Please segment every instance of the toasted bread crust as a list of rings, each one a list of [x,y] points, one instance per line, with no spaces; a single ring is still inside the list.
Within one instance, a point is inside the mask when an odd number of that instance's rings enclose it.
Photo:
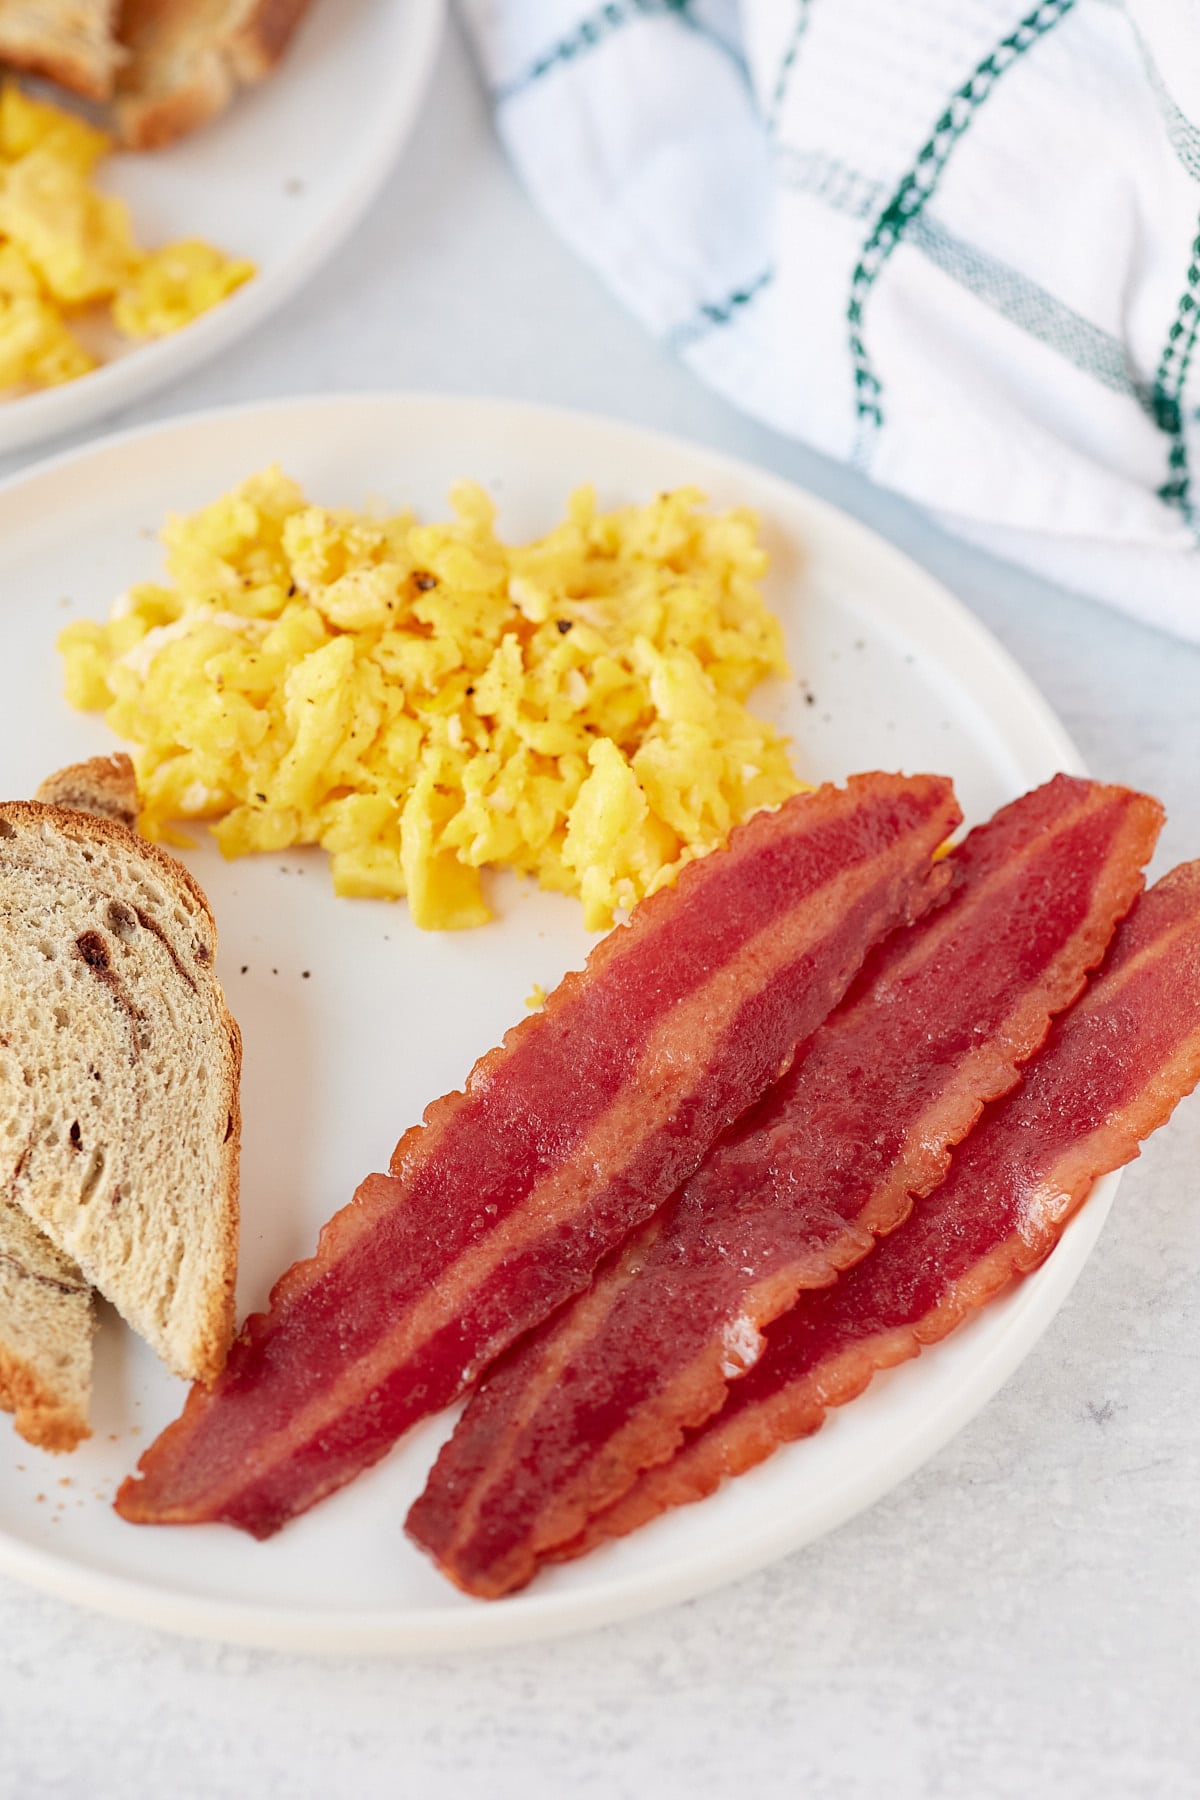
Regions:
[[[107,68],[84,56],[74,56],[63,46],[39,48],[6,44],[0,34],[0,59],[5,65],[48,80],[82,98],[98,102],[109,101],[114,94],[119,58],[115,55]]]
[[[213,60],[195,72],[187,86],[156,95],[118,94],[114,103],[114,117],[118,139],[126,149],[151,150],[163,148],[199,129],[226,109],[234,98],[235,84],[224,62]]]
[[[90,1287],[75,1263],[58,1252],[8,1195],[0,1191],[0,1407],[15,1414],[15,1428],[29,1443],[55,1450],[69,1450],[88,1433],[87,1415],[91,1370],[91,1338],[96,1323]],[[5,1045],[0,1048],[0,1084],[14,1078],[14,1065]]]
[[[87,1418],[75,1408],[63,1402],[44,1387],[27,1363],[0,1344],[0,1409],[14,1413],[14,1427],[25,1441],[39,1448],[56,1453],[72,1451],[91,1434]]]
[[[234,1309],[239,1223],[238,1187],[241,1120],[239,1092],[242,1051],[240,1031],[215,980],[213,988],[221,1029],[219,1052],[221,1095],[227,1115],[227,1128],[219,1156],[220,1174],[216,1198],[224,1213],[220,1240],[220,1273],[207,1294],[204,1314],[194,1327],[193,1352],[186,1366],[175,1366],[175,1373],[210,1384],[220,1372],[235,1331]],[[34,800],[0,803],[0,822],[16,833],[48,824],[83,847],[102,841],[146,861],[168,888],[186,893],[202,914],[210,936],[208,963],[216,959],[216,925],[207,898],[187,869],[160,847],[138,837],[129,827],[113,819]],[[93,765],[83,764],[57,773],[47,781],[57,784]],[[121,770],[112,775],[112,785],[120,784]],[[111,759],[93,759],[103,764]]]
[[[108,818],[132,830],[136,827],[138,812],[138,793],[132,760],[125,752],[118,752],[108,756],[98,756],[51,773],[35,790],[33,801]]]
[[[112,98],[118,71],[126,56],[114,33],[118,0],[56,0],[56,4],[31,4],[29,0],[0,0],[0,62],[52,81],[84,98],[101,102]]]
[[[133,848],[155,866],[157,873],[169,882],[180,885],[203,911],[213,936],[215,952],[216,925],[207,897],[184,865],[158,845],[142,838],[114,818],[89,813],[85,810],[37,800],[0,802],[0,818],[16,825],[35,823],[48,816],[70,836],[83,844],[92,839],[111,842],[128,851],[132,838]],[[71,772],[64,769],[46,780],[53,781]],[[90,765],[72,765],[73,769]]]
[[[119,82],[114,111],[118,137],[127,147],[141,149],[161,148],[207,123],[230,105],[239,87],[261,81],[273,72],[309,6],[309,0],[251,0],[251,4],[231,4],[206,41],[181,56],[172,41],[180,10],[178,0],[125,0],[119,31],[131,58]]]
[[[271,74],[287,47],[309,4],[309,0],[259,0],[230,39],[229,54],[239,80],[244,83],[253,83]]]

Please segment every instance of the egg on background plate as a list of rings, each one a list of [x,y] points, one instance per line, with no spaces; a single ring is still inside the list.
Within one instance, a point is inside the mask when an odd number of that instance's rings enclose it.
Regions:
[[[158,338],[182,327],[225,298],[256,272],[251,261],[231,258],[201,239],[185,240],[148,253],[137,244],[127,203],[94,185],[95,168],[113,147],[110,137],[68,110],[30,97],[10,79],[0,90],[0,393],[62,384],[94,369],[105,335],[113,330],[130,339]]]

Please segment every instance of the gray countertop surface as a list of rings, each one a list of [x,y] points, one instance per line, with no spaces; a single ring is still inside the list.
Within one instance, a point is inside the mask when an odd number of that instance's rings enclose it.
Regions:
[[[935,1459],[866,1514],[802,1552],[732,1587],[659,1615],[557,1643],[452,1659],[304,1658],[162,1637],[0,1581],[0,1794],[235,1794],[507,1797],[773,1794],[867,1797],[1168,1796],[1200,1793],[1197,1612],[1200,1593],[1200,1101],[1194,1101],[1128,1173],[1098,1248],[1052,1328],[994,1401]],[[273,320],[214,364],[114,422],[153,420],[215,403],[321,390],[420,387],[572,404],[693,437],[792,477],[868,522],[939,576],[1009,649],[1061,716],[1094,773],[1157,792],[1170,814],[1157,867],[1200,852],[1200,653],[953,542],[906,504],[733,412],[641,332],[551,234],[521,192],[498,147],[464,44],[452,24],[414,138],[370,214],[333,261]]]

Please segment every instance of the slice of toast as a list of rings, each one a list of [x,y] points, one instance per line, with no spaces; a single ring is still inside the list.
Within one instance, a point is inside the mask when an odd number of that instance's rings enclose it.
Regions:
[[[54,772],[41,783],[34,793],[35,801],[112,820],[132,831],[136,828],[139,807],[136,783],[132,762],[127,754],[119,752],[108,756],[99,756]]]
[[[55,775],[39,792],[97,800],[101,817],[40,800],[0,804],[0,1008],[9,1066],[0,1085],[0,1183],[61,1254],[69,1257],[176,1373],[210,1382],[220,1370],[232,1335],[237,1236],[240,1038],[213,972],[216,932],[207,901],[182,865],[117,820],[133,803],[121,787],[126,759],[101,759]]]
[[[0,1408],[14,1413],[17,1432],[28,1442],[51,1451],[70,1451],[89,1434],[88,1418],[95,1319],[92,1290],[75,1263],[57,1251],[14,1201],[0,1197]],[[0,1048],[0,1083],[7,1082],[6,1052]]]
[[[115,36],[119,0],[0,0],[0,62],[51,80],[85,98],[101,101],[111,98],[125,53]]]
[[[128,57],[119,79],[115,108],[116,129],[122,142],[130,148],[149,149],[163,146],[192,131],[226,109],[240,87],[261,81],[273,71],[307,9],[309,0],[124,0],[117,32]]]
[[[95,1314],[92,1289],[75,1262],[60,1252],[9,1196],[0,1196],[0,1408],[14,1413],[17,1432],[32,1444],[52,1451],[69,1451],[90,1434],[88,1423]],[[35,793],[36,800],[108,817],[132,829],[137,817],[137,790],[130,758],[120,754],[71,766],[47,778]],[[11,1169],[19,1164],[32,1129],[32,1092],[6,1034],[0,1037],[0,1167]]]
[[[52,1451],[71,1451],[87,1435],[95,1313],[92,1289],[75,1262],[60,1252],[8,1195],[0,1197],[0,1409],[14,1412],[16,1430],[30,1443]],[[137,793],[132,764],[125,754],[71,766],[47,778],[36,791],[36,800],[109,817],[131,829],[137,821]],[[25,1072],[5,1036],[0,1039],[0,1168],[18,1166],[32,1128],[32,1092],[25,1083]]]

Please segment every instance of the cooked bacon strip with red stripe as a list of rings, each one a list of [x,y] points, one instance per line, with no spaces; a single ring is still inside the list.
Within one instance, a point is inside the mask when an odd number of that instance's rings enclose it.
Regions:
[[[512,1355],[473,1399],[408,1519],[408,1531],[467,1592],[493,1597],[529,1580],[540,1557],[577,1535],[591,1514],[604,1509],[722,1404],[728,1384],[757,1360],[763,1328],[793,1305],[800,1291],[830,1284],[943,1177],[951,1147],[969,1131],[983,1104],[1014,1086],[1020,1064],[1044,1041],[1052,1015],[1074,1000],[1137,894],[1162,821],[1157,802],[1120,788],[1061,777],[1003,810],[951,855],[957,885],[949,902],[876,951],[850,997],[800,1053],[788,1076],[729,1133],[686,1187],[602,1273],[593,1290]]]
[[[992,1107],[955,1156],[947,1180],[917,1207],[909,1221],[831,1289],[809,1295],[767,1331],[765,1354],[747,1378],[733,1386],[722,1412],[688,1438],[673,1461],[647,1472],[614,1508],[592,1520],[585,1534],[561,1554],[575,1556],[606,1538],[621,1536],[670,1508],[696,1500],[766,1459],[781,1445],[817,1431],[828,1409],[853,1400],[879,1371],[900,1364],[945,1336],[998,1292],[1043,1262],[1098,1178],[1126,1164],[1200,1078],[1200,861],[1175,869],[1146,894],[1116,937],[1111,955],[1083,998],[1060,1020],[1018,1090]]]
[[[315,1258],[292,1266],[272,1291],[270,1312],[248,1319],[213,1390],[193,1389],[183,1415],[153,1445],[117,1497],[117,1511],[135,1522],[227,1521],[263,1537],[378,1460],[410,1424],[452,1401],[505,1348],[586,1285],[599,1261],[692,1173],[719,1133],[765,1090],[845,991],[870,947],[897,924],[918,916],[945,885],[931,855],[960,817],[947,779],[873,774],[799,798],[735,831],[727,848],[685,868],[675,889],[660,891],[592,952],[585,971],[568,975],[546,1004],[476,1065],[465,1088],[434,1103],[395,1148],[389,1175],[371,1175],[323,1231]]]

